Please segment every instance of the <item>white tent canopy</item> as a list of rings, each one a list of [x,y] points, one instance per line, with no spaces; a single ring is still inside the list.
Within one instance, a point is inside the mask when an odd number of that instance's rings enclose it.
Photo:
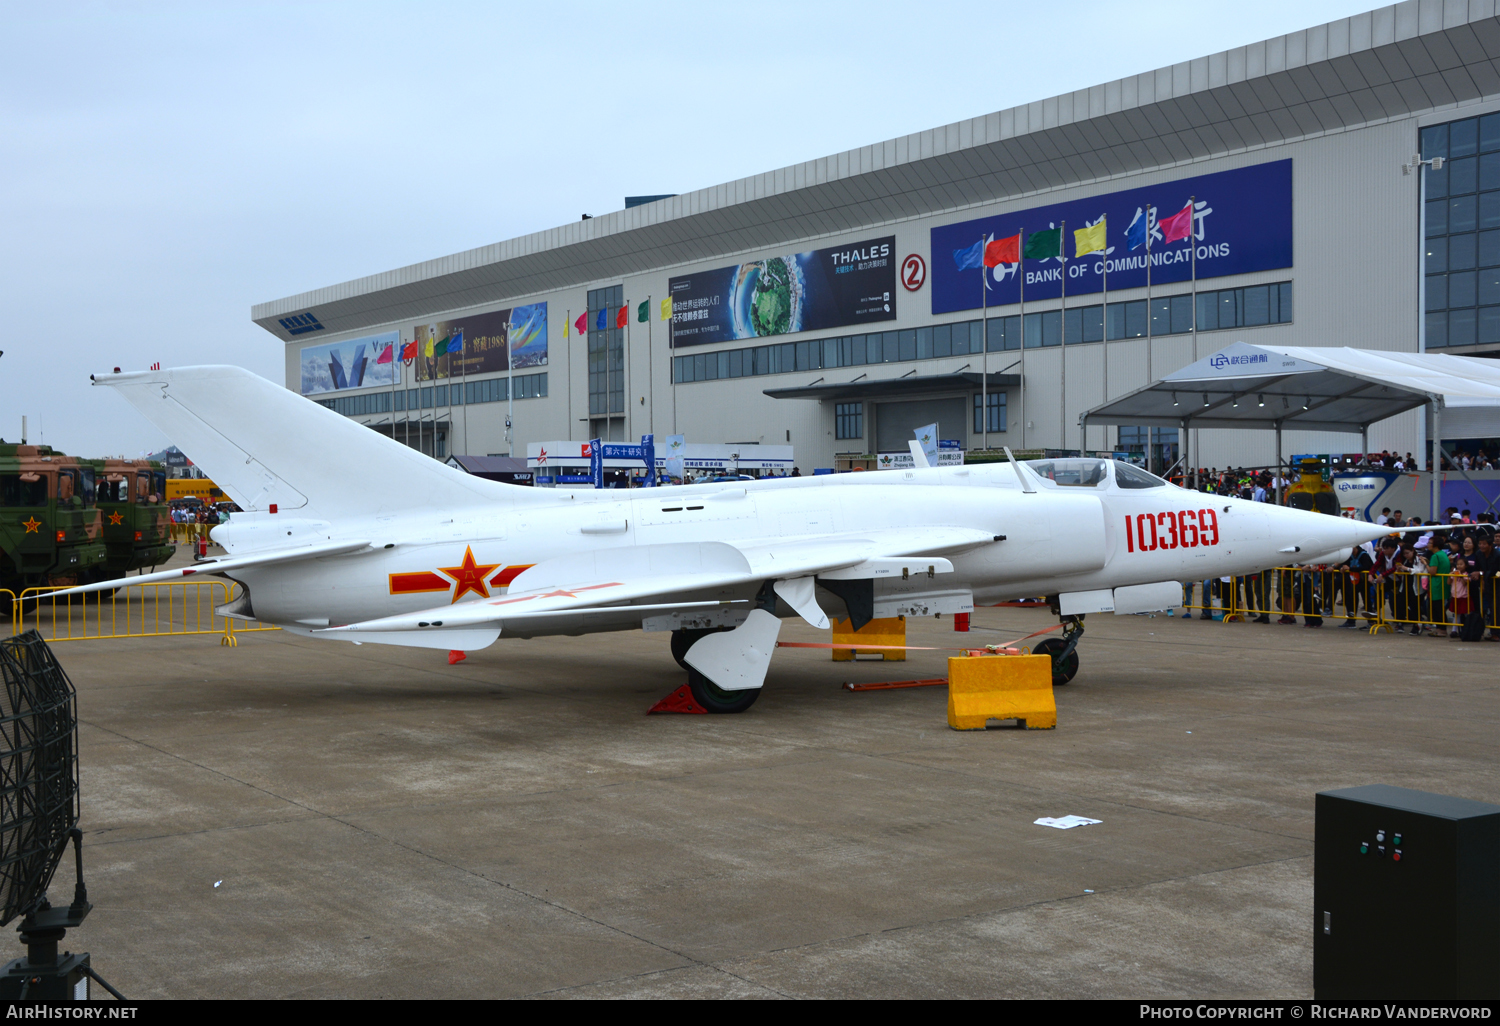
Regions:
[[[1166,427],[1328,431],[1363,434],[1370,425],[1410,409],[1436,404],[1440,412],[1442,433],[1450,437],[1500,437],[1500,361],[1443,354],[1417,354],[1328,347],[1259,346],[1236,342],[1147,386],[1083,413],[1080,424],[1134,424]]]
[[[1339,432],[1362,435],[1362,450],[1367,449],[1368,426],[1411,409],[1426,407],[1428,436],[1434,448],[1433,466],[1439,466],[1436,450],[1442,437],[1500,437],[1500,361],[1443,354],[1417,354],[1330,347],[1260,346],[1238,342],[1170,374],[1156,382],[1083,413],[1079,419],[1083,438],[1089,424],[1130,424],[1181,428],[1257,429],[1277,431],[1277,460],[1281,458],[1281,432],[1288,429]],[[1438,474],[1433,476],[1433,509],[1437,509]]]

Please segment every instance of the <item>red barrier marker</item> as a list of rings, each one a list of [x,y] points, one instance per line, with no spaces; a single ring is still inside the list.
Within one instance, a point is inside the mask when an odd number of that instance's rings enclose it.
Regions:
[[[448,654],[448,664],[453,665],[466,659],[466,652],[459,650],[450,650]]]

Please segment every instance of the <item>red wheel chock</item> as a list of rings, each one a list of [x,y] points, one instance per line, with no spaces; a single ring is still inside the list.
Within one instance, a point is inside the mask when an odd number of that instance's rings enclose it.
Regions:
[[[466,659],[466,652],[459,650],[450,650],[448,654],[448,665],[454,665]]]
[[[699,704],[693,696],[689,686],[684,684],[665,697],[648,710],[648,714],[665,713],[706,714],[707,710]]]

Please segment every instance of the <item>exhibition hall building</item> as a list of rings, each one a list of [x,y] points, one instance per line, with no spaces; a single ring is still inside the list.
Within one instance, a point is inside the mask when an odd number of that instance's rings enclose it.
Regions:
[[[627,209],[254,306],[252,319],[285,343],[286,387],[436,457],[526,454],[544,443],[682,436],[690,443],[791,446],[801,471],[877,466],[879,453],[906,453],[914,430],[935,423],[946,449],[1078,450],[1138,453],[1164,471],[1191,445],[1199,466],[1268,465],[1276,455],[1272,433],[1102,425],[1080,426],[1080,415],[1236,343],[1500,356],[1500,23],[1493,0],[1411,0],[1325,25],[698,191],[627,199]],[[1370,448],[1423,452],[1423,416],[1416,410],[1370,427]],[[1360,436],[1297,430],[1294,410],[1284,420],[1285,453],[1358,451]]]

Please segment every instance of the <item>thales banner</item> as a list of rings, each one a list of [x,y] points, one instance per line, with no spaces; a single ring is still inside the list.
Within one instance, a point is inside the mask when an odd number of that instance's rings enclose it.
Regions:
[[[547,304],[543,302],[511,309],[463,316],[434,324],[414,324],[413,337],[419,346],[414,368],[416,380],[423,381],[507,371],[513,363],[515,369],[546,367],[548,360]],[[433,342],[433,355],[427,355],[427,342]],[[453,349],[445,355],[440,350]]]
[[[400,343],[398,331],[339,342],[306,347],[301,350],[301,394],[312,395],[339,390],[391,385],[400,380],[397,356]],[[388,349],[393,351],[383,364],[379,362]]]
[[[1146,287],[1148,250],[1152,286],[1186,282],[1192,277],[1191,253],[1196,247],[1198,279],[1293,267],[1292,202],[1292,161],[1288,159],[933,228],[931,232],[932,314],[979,309],[984,301],[981,290],[985,272],[989,278],[989,307],[1019,303],[1024,273],[1026,300],[1058,298],[1066,272],[1068,296],[1100,293],[1104,285],[1106,263],[1110,290]],[[1022,249],[1033,232],[1062,228],[1063,258],[1028,259],[985,269],[977,259],[976,244],[1023,234]],[[1076,257],[1075,230],[1096,225],[1105,220],[1105,249]],[[1191,200],[1191,236],[1165,242],[1162,223],[1183,213]]]
[[[668,285],[672,303],[671,341],[674,347],[779,335],[896,319],[895,237],[891,236],[839,247],[783,256],[671,278]]]

